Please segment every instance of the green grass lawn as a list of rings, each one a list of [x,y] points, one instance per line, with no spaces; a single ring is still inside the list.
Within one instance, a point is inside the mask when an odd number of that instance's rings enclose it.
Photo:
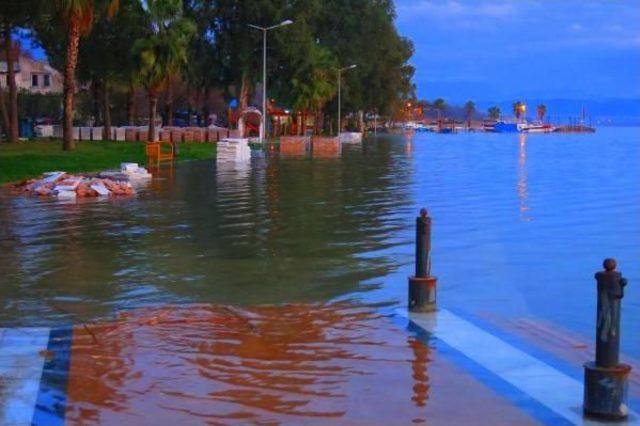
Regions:
[[[68,152],[62,150],[62,143],[59,139],[52,141],[27,141],[12,145],[0,142],[0,184],[36,177],[47,171],[86,172],[95,172],[110,169],[119,168],[121,162],[136,162],[142,165],[146,164],[144,143],[140,142],[86,141],[76,141],[76,150]],[[206,159],[215,157],[216,145],[208,143],[192,144],[180,144],[178,160]]]

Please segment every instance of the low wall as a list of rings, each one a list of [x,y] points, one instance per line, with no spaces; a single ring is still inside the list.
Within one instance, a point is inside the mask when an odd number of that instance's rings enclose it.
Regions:
[[[301,156],[306,154],[308,150],[310,143],[309,137],[299,136],[281,136],[280,139],[280,154],[285,155],[294,155]]]
[[[313,136],[311,140],[312,142],[312,152],[314,157],[323,157],[332,158],[337,157],[341,155],[341,145],[340,141],[338,137],[325,137]]]
[[[161,140],[166,142],[179,143],[184,142],[197,143],[210,142],[214,143],[229,137],[239,137],[239,132],[236,130],[229,130],[225,128],[202,128],[196,127],[188,128],[164,127],[162,128],[156,128],[156,140]],[[148,138],[148,130],[147,126],[135,127],[130,127],[112,127],[108,140],[112,140],[133,142],[138,141],[146,142]],[[104,140],[104,127],[73,127],[73,137],[75,140],[98,141]],[[51,126],[39,126],[39,132],[38,136],[45,137],[49,136],[62,138],[62,126],[56,125]]]

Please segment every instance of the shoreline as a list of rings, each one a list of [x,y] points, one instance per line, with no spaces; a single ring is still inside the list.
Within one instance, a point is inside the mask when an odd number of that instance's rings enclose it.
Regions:
[[[41,175],[46,172],[61,170],[70,173],[92,173],[117,168],[124,162],[136,162],[143,165],[148,163],[144,149],[144,142],[100,141],[78,141],[75,151],[63,151],[61,140],[38,140],[20,142],[16,144],[0,144],[0,187],[4,188]],[[190,160],[216,158],[216,145],[209,143],[181,143],[180,148],[180,155],[176,158],[177,162]]]

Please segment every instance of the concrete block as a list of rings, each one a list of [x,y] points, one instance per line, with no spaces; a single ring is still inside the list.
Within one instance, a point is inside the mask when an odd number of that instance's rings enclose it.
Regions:
[[[329,158],[333,158],[341,156],[341,144],[338,137],[326,137],[312,136],[312,151],[314,157]]]
[[[126,129],[125,127],[125,140],[129,142],[132,142],[137,140],[137,134],[138,132],[136,128],[131,127],[127,127]]]
[[[103,139],[104,127],[94,127],[92,128],[91,129],[91,140],[96,141],[102,141]]]

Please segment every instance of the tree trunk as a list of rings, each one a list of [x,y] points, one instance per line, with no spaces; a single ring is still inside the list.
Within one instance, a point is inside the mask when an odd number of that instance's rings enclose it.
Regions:
[[[73,124],[74,106],[75,84],[75,71],[77,63],[78,50],[80,37],[80,33],[78,23],[74,20],[70,20],[68,27],[68,38],[66,50],[63,89],[63,106],[64,110],[63,127],[63,150],[71,150],[75,149],[75,142],[73,138]]]
[[[171,76],[167,81],[166,105],[166,109],[167,121],[165,125],[172,126],[173,120],[173,88]]]
[[[210,109],[209,108],[209,88],[205,88],[204,91],[203,99],[202,112],[204,120],[204,126],[207,127],[211,124],[213,124],[209,122]]]
[[[134,106],[134,97],[135,91],[133,85],[134,84],[130,84],[127,95],[127,100],[126,104],[127,112],[127,123],[129,126],[133,126],[134,124],[135,107]]]
[[[12,26],[5,22],[4,29],[5,50],[7,67],[7,83],[9,96],[8,103],[8,124],[7,139],[9,143],[16,143],[18,140],[18,116],[17,95],[17,91],[15,79],[14,58],[13,54],[11,32]]]
[[[361,109],[357,114],[359,132],[364,133],[364,126],[365,128],[364,121],[364,113]]]
[[[251,90],[251,83],[249,77],[248,72],[244,72],[242,76],[241,88],[239,104],[239,110],[241,111],[245,110],[248,106],[250,102]]]
[[[148,137],[148,142],[155,142],[155,123],[157,104],[157,94],[155,90],[148,90],[149,112]]]
[[[92,101],[92,105],[93,111],[92,115],[93,117],[93,121],[92,126],[98,126],[102,122],[101,117],[100,111],[101,85],[100,81],[97,77],[93,77],[91,81]]]
[[[105,140],[111,140],[112,138],[111,125],[110,100],[108,83],[105,78],[103,85],[103,110],[104,124],[104,136],[103,136]]]
[[[2,120],[2,128],[3,128],[8,140],[8,135],[10,126],[9,119],[7,111],[6,103],[5,94],[4,90],[0,87],[0,113]]]

